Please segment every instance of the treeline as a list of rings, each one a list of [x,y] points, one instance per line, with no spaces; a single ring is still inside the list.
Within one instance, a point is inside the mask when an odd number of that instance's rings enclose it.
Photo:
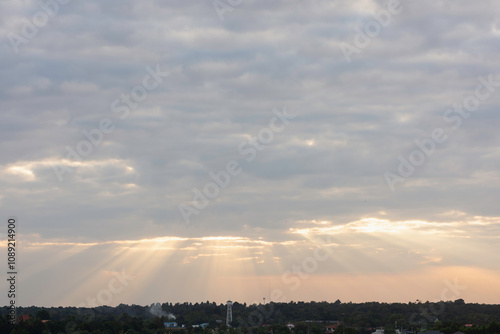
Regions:
[[[174,321],[186,328],[171,330],[167,332],[202,333],[233,333],[280,334],[291,333],[286,324],[294,323],[293,334],[323,334],[326,324],[339,320],[342,324],[337,329],[341,334],[369,334],[377,327],[383,327],[387,334],[392,334],[398,329],[415,332],[434,329],[450,334],[460,331],[466,334],[500,334],[500,305],[493,305],[466,303],[461,299],[455,301],[439,302],[380,303],[376,302],[363,303],[321,302],[300,302],[256,304],[249,305],[234,302],[232,328],[225,327],[226,305],[212,302],[192,303],[165,303],[154,306],[126,305],[122,304],[116,307],[101,306],[93,308],[59,307],[46,308],[40,307],[21,307],[17,309],[18,317],[23,316],[23,320],[16,327],[9,324],[9,310],[6,306],[0,309],[0,333],[162,333],[166,333],[163,322]],[[208,328],[204,329],[195,326],[204,323],[208,323]]]

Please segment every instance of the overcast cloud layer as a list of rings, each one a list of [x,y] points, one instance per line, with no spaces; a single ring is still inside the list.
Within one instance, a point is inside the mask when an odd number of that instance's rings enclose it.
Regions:
[[[215,7],[211,0],[89,1],[72,1],[49,8],[48,24],[39,24],[45,15],[37,1],[0,2],[0,173],[2,220],[14,215],[19,219],[20,265],[20,302],[26,305],[78,305],[108,286],[109,278],[123,270],[134,278],[106,304],[216,300],[258,301],[268,294],[269,284],[282,292],[282,300],[381,300],[385,301],[440,300],[446,283],[457,279],[468,287],[454,296],[477,302],[498,302],[500,289],[483,284],[500,279],[498,255],[500,224],[500,131],[500,4],[496,1],[402,1],[393,9],[394,1],[356,0],[243,0],[235,6]],[[211,176],[229,168],[235,172],[217,185]],[[194,195],[208,190],[219,194],[205,200]],[[68,150],[88,149],[79,161]],[[294,266],[308,272],[307,278],[293,271]],[[94,133],[93,145],[84,133]],[[26,26],[39,22],[35,31]]]

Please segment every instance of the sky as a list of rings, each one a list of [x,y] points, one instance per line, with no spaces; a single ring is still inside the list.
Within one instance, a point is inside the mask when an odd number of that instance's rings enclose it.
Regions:
[[[0,177],[1,247],[6,255],[9,216],[16,220],[16,304],[23,306],[88,306],[212,301],[258,303],[266,301],[414,302],[463,299],[467,302],[500,303],[500,204],[500,131],[500,5],[499,1],[385,0],[193,0],[25,1],[0,1]],[[10,303],[6,293],[1,293],[0,304]],[[7,256],[2,266],[7,273]]]

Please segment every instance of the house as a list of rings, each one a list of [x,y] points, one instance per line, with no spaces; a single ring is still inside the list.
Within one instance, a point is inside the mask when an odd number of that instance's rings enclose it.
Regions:
[[[31,319],[31,316],[29,315],[20,315],[22,316],[18,317],[18,322],[21,322],[26,321]]]
[[[165,329],[166,328],[174,328],[178,327],[178,326],[177,322],[164,322]]]
[[[209,323],[201,323],[203,324],[192,325],[193,328],[202,328],[204,329],[208,327]]]
[[[325,329],[324,333],[327,334],[331,334],[336,330],[340,323],[336,323],[336,324],[327,325],[325,328]]]

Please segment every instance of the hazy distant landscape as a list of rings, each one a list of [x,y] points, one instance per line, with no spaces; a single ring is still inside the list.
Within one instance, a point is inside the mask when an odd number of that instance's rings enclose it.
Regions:
[[[23,321],[20,328],[26,328],[31,333],[42,333],[41,329],[55,333],[164,333],[168,332],[181,333],[222,333],[291,334],[323,334],[327,333],[370,334],[381,328],[386,334],[403,333],[413,333],[436,330],[446,334],[452,334],[460,331],[467,334],[500,334],[500,305],[473,304],[458,300],[445,302],[417,302],[390,304],[373,302],[369,303],[313,302],[295,302],[245,305],[235,302],[233,306],[233,320],[229,326],[226,325],[226,305],[212,302],[193,303],[159,303],[148,306],[130,305],[120,305],[116,307],[80,308],[40,308],[36,307],[20,308],[20,314],[29,315],[31,319]],[[1,331],[8,332],[7,310],[3,307]],[[165,323],[176,323],[178,327],[165,329]],[[199,326],[206,323],[205,329]]]

